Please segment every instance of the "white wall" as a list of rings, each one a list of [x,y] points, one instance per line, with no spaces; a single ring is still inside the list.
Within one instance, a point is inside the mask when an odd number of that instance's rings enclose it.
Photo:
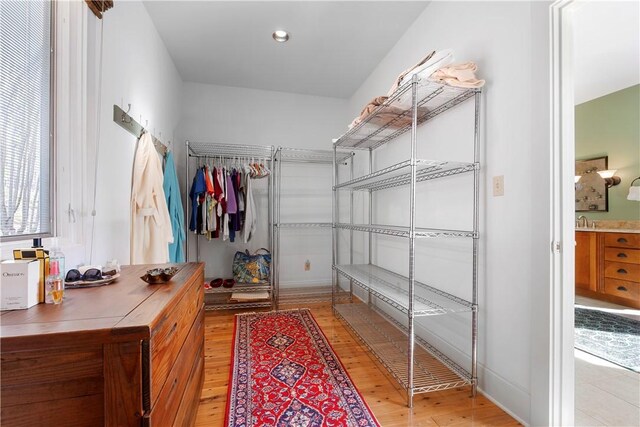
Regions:
[[[293,94],[289,93],[191,83],[185,83],[182,100],[183,112],[178,131],[181,141],[185,140],[223,143],[277,146],[328,150],[332,148],[331,139],[341,134],[348,101],[342,99]],[[282,221],[331,221],[331,165],[291,166],[283,166]],[[281,241],[281,284],[326,284],[330,281],[331,241],[329,228],[320,230],[283,231]],[[255,180],[255,187],[259,193],[259,211],[264,213],[260,218],[257,236],[247,244],[201,239],[200,259],[206,262],[206,277],[231,277],[231,262],[235,251],[247,249],[253,251],[268,244],[266,180]],[[180,179],[184,181],[184,146],[180,143],[180,155],[177,159]],[[189,259],[195,261],[195,236],[191,235]],[[311,271],[304,271],[304,263],[308,259],[311,263]],[[192,160],[192,172],[196,162]]]
[[[133,1],[118,3],[104,15],[104,42],[102,88],[97,194],[93,256],[93,263],[101,264],[110,259],[116,258],[123,264],[129,264],[130,239],[130,211],[131,181],[136,138],[113,122],[113,104],[120,105],[125,111],[131,103],[130,115],[144,126],[148,123],[148,129],[165,142],[176,139],[174,132],[180,119],[182,80],[142,2]],[[95,162],[92,135],[90,131],[87,143],[88,150],[86,162],[87,184],[85,194],[93,195],[93,171]],[[84,229],[88,235],[91,229],[91,209],[92,197],[88,197],[83,212],[88,224]],[[90,18],[89,32],[98,35],[99,20]],[[85,241],[88,247],[85,261],[89,262],[91,237],[85,234]]]
[[[479,64],[479,77],[487,79],[482,101],[481,142],[479,309],[480,324],[479,359],[480,388],[521,420],[535,423],[546,409],[541,407],[530,409],[532,390],[532,345],[545,345],[543,336],[532,343],[533,294],[548,288],[548,196],[548,141],[541,139],[548,136],[548,119],[544,114],[548,98],[547,69],[547,3],[535,5],[525,2],[432,2],[351,98],[347,123],[370,98],[386,93],[395,76],[433,49],[453,48],[457,62],[472,60]],[[417,225],[469,229],[472,221],[472,177],[460,176],[419,184],[417,188]],[[469,243],[440,240],[418,243],[417,279],[443,288],[462,297],[471,298],[470,247]],[[419,129],[418,158],[469,161],[473,160],[473,102],[469,102],[436,118]],[[468,367],[470,357],[470,323],[460,316],[453,319],[429,319],[419,322],[421,334],[434,340],[451,357]],[[408,223],[408,190],[386,190],[379,194],[374,207],[374,223]],[[374,262],[400,273],[408,273],[407,242],[391,238],[376,238]],[[404,136],[379,150],[374,167],[380,168],[409,157],[409,135]],[[492,197],[491,177],[504,174],[505,197]],[[545,325],[546,317],[538,320]]]

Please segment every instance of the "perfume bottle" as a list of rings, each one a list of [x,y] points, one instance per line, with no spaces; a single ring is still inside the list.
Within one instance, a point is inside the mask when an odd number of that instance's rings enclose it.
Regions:
[[[50,264],[50,272],[45,281],[45,303],[59,304],[63,301],[64,293],[64,279],[60,272],[60,265],[58,261],[52,260]]]

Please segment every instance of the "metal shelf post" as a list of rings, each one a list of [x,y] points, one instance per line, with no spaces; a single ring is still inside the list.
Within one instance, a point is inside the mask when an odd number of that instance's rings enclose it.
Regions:
[[[412,117],[411,140],[411,171],[410,194],[409,243],[409,296],[408,319],[408,364],[407,368],[408,372],[407,398],[409,408],[413,407],[414,381],[414,362],[415,340],[414,313],[415,275],[415,209],[416,183],[417,133],[417,74],[412,77]]]

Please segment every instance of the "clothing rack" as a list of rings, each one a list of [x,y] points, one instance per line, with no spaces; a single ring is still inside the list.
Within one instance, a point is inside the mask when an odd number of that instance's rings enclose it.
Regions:
[[[331,278],[327,280],[328,285],[325,287],[319,286],[297,289],[286,294],[280,294],[280,242],[282,229],[319,229],[323,228],[330,229],[332,225],[330,218],[325,222],[281,222],[280,218],[282,195],[282,183],[283,179],[282,170],[283,163],[296,164],[323,164],[332,167],[334,159],[334,153],[330,150],[319,150],[278,147],[274,153],[275,175],[274,191],[275,195],[274,216],[274,249],[272,261],[273,267],[276,308],[281,304],[293,304],[319,302],[327,302],[331,300]],[[353,177],[353,162],[354,152],[340,152],[337,159],[338,165],[350,165],[350,176]],[[331,173],[331,167],[326,172]]]
[[[128,113],[131,107],[130,103],[127,112],[126,112],[117,105],[114,104],[113,113],[113,121],[138,139],[142,136],[146,129],[131,116]],[[163,143],[153,135],[151,135],[153,143],[157,151],[163,156],[165,156],[168,150],[168,144]]]
[[[272,224],[273,216],[273,172],[274,146],[266,146],[197,142],[185,140],[186,149],[185,164],[185,181],[189,187],[191,175],[190,158],[203,159],[236,160],[244,158],[266,162],[271,172],[268,177],[268,240],[267,249],[273,254],[273,228]],[[243,285],[230,288],[219,288],[205,289],[205,294],[209,294],[221,296],[229,296],[233,293],[242,293],[264,291],[268,291],[270,300],[264,301],[208,304],[205,297],[205,310],[212,310],[256,308],[275,306],[273,271],[272,267],[268,285]],[[189,193],[188,188],[184,196],[184,201],[187,212],[185,216],[186,242],[186,258],[188,262],[189,250],[189,239],[190,235],[189,226]],[[196,260],[200,262],[200,242],[199,235],[196,235]]]

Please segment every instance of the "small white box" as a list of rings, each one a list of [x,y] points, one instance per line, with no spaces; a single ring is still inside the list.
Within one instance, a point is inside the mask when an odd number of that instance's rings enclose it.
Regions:
[[[5,310],[26,309],[38,304],[38,293],[40,278],[40,264],[39,260],[7,260],[0,263],[1,282],[0,283],[0,310]]]

